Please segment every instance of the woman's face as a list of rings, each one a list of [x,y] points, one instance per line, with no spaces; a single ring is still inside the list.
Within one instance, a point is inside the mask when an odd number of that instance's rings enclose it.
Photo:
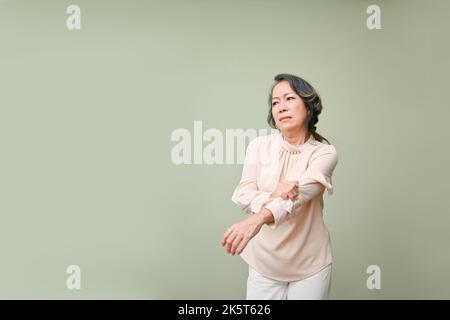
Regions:
[[[272,114],[276,125],[281,132],[296,131],[300,131],[305,124],[306,126],[307,111],[303,101],[291,88],[288,81],[282,81],[273,88],[272,97]]]

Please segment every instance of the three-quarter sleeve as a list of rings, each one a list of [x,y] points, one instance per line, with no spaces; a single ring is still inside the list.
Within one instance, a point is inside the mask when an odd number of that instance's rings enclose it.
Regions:
[[[249,214],[259,212],[263,205],[269,201],[270,196],[270,192],[258,190],[257,182],[258,162],[258,138],[254,138],[249,144],[246,151],[242,174],[240,181],[232,194],[232,201],[242,210]]]
[[[289,199],[285,200],[280,197],[274,199],[264,206],[271,211],[274,217],[274,223],[268,226],[272,228],[275,228],[286,219],[287,215],[295,211],[298,207],[311,200],[318,195],[324,192],[325,188],[330,196],[333,194],[332,175],[338,161],[337,151],[333,145],[328,145],[320,149],[311,157],[308,167],[299,179],[299,195],[297,200],[293,201]]]

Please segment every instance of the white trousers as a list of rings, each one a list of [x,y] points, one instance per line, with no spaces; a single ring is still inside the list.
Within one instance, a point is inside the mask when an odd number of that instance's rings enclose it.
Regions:
[[[249,274],[247,282],[247,288],[246,299],[249,300],[328,300],[331,287],[331,278],[332,264],[330,263],[327,267],[307,278],[299,281],[288,282],[275,280],[262,275],[250,266],[249,267]]]

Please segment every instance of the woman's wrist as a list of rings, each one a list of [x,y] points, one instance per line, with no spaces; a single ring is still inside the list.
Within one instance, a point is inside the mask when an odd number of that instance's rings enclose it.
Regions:
[[[261,223],[264,224],[270,224],[274,222],[274,217],[271,211],[264,207],[258,212],[259,217],[260,215]]]

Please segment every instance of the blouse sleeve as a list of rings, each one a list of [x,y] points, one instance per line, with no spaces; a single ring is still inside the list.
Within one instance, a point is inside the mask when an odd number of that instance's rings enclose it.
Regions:
[[[305,203],[327,190],[329,195],[333,195],[332,175],[338,161],[337,151],[333,145],[327,145],[327,147],[320,150],[312,156],[309,166],[299,179],[299,196],[296,201],[289,200],[291,199],[284,200],[279,196],[264,206],[271,211],[274,217],[274,223],[268,226],[272,228],[275,228],[286,219],[286,216],[294,211]]]
[[[241,179],[234,191],[232,196],[232,200],[240,209],[245,211],[248,214],[259,212],[263,205],[267,203],[270,197],[270,192],[258,190],[257,182],[258,160],[258,138],[254,138],[249,144],[247,148],[244,163]]]

